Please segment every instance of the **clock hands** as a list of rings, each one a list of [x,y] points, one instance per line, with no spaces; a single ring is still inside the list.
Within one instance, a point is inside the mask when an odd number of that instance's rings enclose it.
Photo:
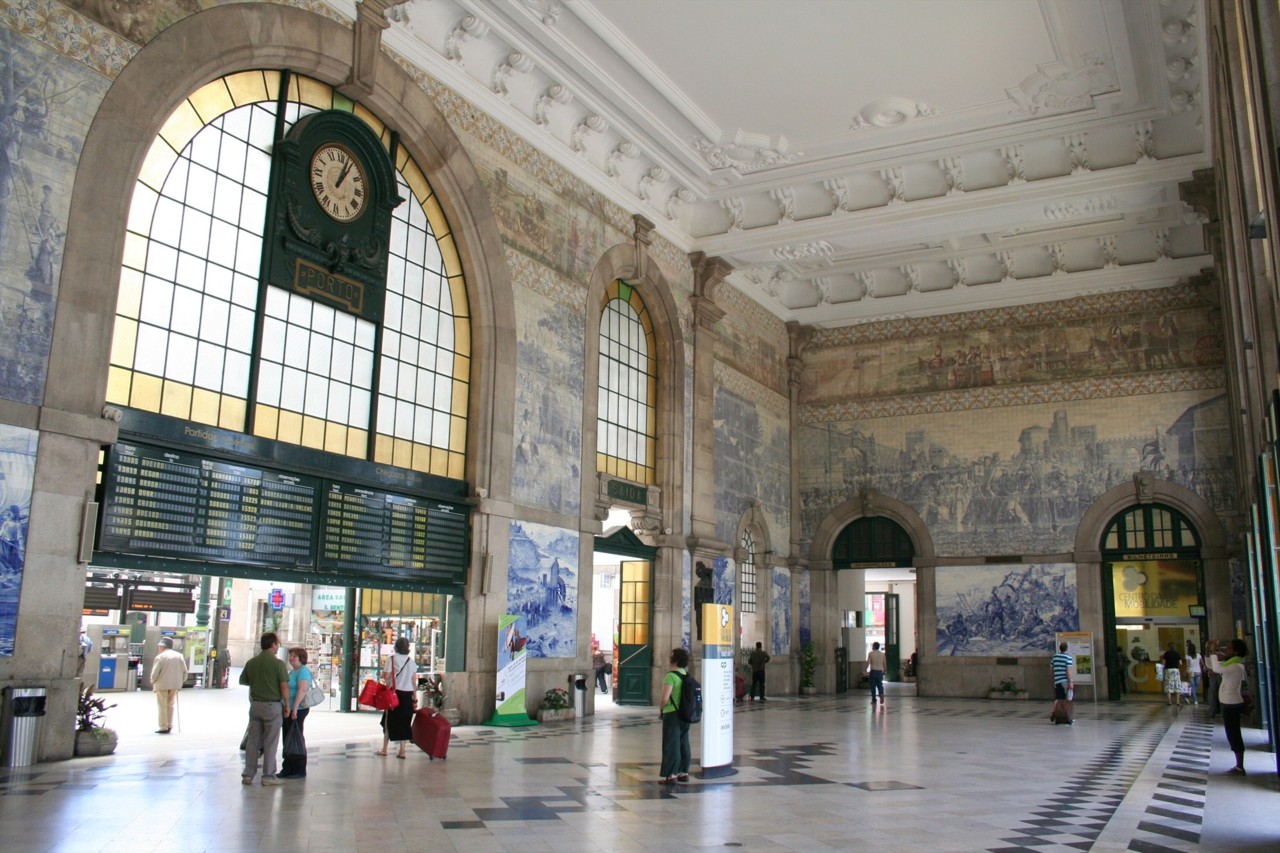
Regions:
[[[334,184],[335,189],[341,186],[343,182],[353,167],[353,163],[351,161],[347,161],[344,165]]]

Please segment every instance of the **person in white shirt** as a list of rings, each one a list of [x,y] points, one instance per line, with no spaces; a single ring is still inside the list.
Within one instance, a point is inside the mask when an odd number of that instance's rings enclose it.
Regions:
[[[1217,655],[1208,659],[1212,670],[1221,674],[1221,684],[1219,688],[1219,703],[1222,710],[1227,739],[1236,759],[1236,765],[1231,772],[1242,775],[1246,773],[1244,765],[1244,746],[1241,731],[1241,721],[1245,708],[1242,686],[1246,673],[1244,661],[1248,654],[1247,643],[1237,638],[1219,646]]]

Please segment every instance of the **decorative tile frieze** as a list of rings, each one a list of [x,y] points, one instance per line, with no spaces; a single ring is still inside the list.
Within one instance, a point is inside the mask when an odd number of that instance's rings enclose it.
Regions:
[[[802,424],[811,424],[985,409],[1001,407],[1015,407],[1070,401],[1138,396],[1191,390],[1226,389],[1225,376],[1221,368],[1211,368],[1176,370],[1146,374],[1096,378],[995,388],[987,388],[851,401],[802,407],[799,416]]]
[[[10,29],[34,39],[67,58],[84,65],[105,77],[113,80],[138,51],[138,47],[120,35],[86,16],[52,0],[20,0],[20,2],[6,2],[0,5],[0,23]]]
[[[1186,284],[1180,284],[1169,288],[1101,294],[1069,300],[1015,306],[930,317],[908,318],[829,329],[816,329],[810,344],[810,350],[854,344],[983,329],[1046,323],[1119,314],[1166,310],[1205,304],[1194,288]]]
[[[536,262],[518,249],[509,245],[504,247],[505,256],[511,275],[513,285],[526,288],[576,312],[585,312],[586,289],[576,283],[558,274],[550,268]]]
[[[789,397],[774,392],[743,374],[724,362],[716,360],[713,373],[715,384],[766,409],[781,418],[789,417]]]
[[[773,339],[786,339],[785,322],[727,281],[720,284],[715,293],[715,302],[726,311],[728,319],[759,335]]]

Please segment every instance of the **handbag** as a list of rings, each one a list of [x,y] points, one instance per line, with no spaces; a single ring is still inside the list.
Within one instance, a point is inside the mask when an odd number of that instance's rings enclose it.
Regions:
[[[320,704],[327,699],[327,695],[324,690],[317,685],[314,679],[308,682],[309,686],[298,707],[301,709],[307,709]]]

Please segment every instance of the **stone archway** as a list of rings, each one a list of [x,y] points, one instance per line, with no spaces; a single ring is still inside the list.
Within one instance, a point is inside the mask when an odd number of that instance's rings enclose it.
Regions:
[[[1083,515],[1076,532],[1074,557],[1076,564],[1081,630],[1097,630],[1099,645],[1110,626],[1106,624],[1101,544],[1106,528],[1120,513],[1145,504],[1161,504],[1177,510],[1194,526],[1199,537],[1206,599],[1206,627],[1210,634],[1230,635],[1234,632],[1231,596],[1230,555],[1225,529],[1219,516],[1208,503],[1196,493],[1174,483],[1156,478],[1149,472],[1137,472],[1130,482],[1116,486],[1098,497]],[[1096,684],[1106,684],[1110,662],[1100,653],[1096,656],[1101,662]]]
[[[202,85],[232,72],[261,68],[286,68],[341,88],[352,76],[357,35],[338,22],[298,8],[272,4],[229,4],[199,12],[162,31],[133,57],[108,90],[84,142],[71,201],[43,419],[58,427],[60,445],[43,442],[35,492],[53,493],[54,511],[44,519],[61,530],[79,529],[85,489],[92,489],[100,448],[116,437],[100,429],[127,222],[135,182],[150,146],[177,104]],[[480,176],[442,109],[419,81],[383,51],[371,60],[366,89],[352,95],[400,135],[400,144],[422,168],[448,220],[467,281],[472,341],[472,366],[465,476],[479,494],[509,500],[513,411],[502,403],[515,397],[514,296],[502,240]],[[450,690],[467,718],[478,719],[493,697],[493,678],[472,678],[485,663],[476,654],[467,660],[468,673],[451,674]],[[469,648],[480,649],[486,636],[482,587],[472,570],[466,604]],[[84,570],[72,557],[59,553],[56,568],[67,591],[66,613],[79,613]],[[472,538],[472,567],[493,547],[482,535]]]
[[[838,583],[831,559],[836,537],[850,524],[862,518],[881,517],[892,521],[905,531],[911,540],[915,551],[914,565],[916,569],[916,611],[915,628],[922,675],[937,669],[928,665],[936,658],[936,593],[934,569],[937,563],[935,547],[927,526],[915,510],[905,503],[870,489],[834,507],[816,528],[809,553],[812,612],[811,617],[815,642],[833,641],[839,632]],[[917,680],[918,695],[928,695],[927,676]],[[823,602],[820,613],[816,602]]]

